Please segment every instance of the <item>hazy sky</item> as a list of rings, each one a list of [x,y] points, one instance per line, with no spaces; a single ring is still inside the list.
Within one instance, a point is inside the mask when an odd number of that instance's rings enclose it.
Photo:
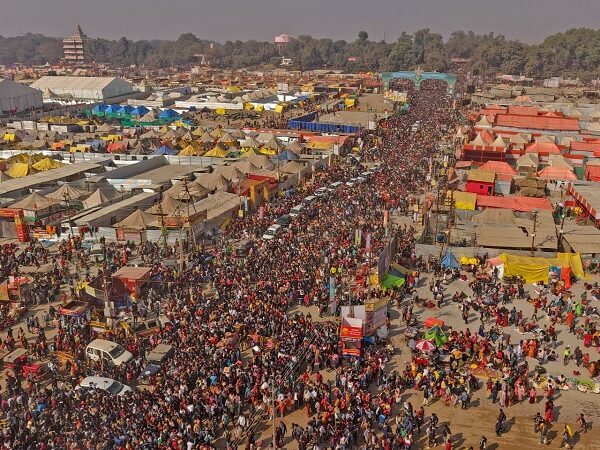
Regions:
[[[80,23],[85,33],[92,37],[117,38],[123,36],[133,39],[174,39],[182,33],[191,32],[199,37],[220,41],[252,38],[270,41],[275,34],[287,33],[293,36],[302,34],[339,39],[354,39],[361,29],[367,30],[371,39],[380,40],[385,36],[388,41],[394,40],[402,30],[410,32],[426,27],[446,35],[457,29],[472,30],[479,33],[492,32],[532,42],[541,41],[546,35],[574,27],[600,28],[600,0],[322,0],[0,0],[0,35],[13,36],[32,31],[52,36],[63,36],[71,33],[76,23]]]

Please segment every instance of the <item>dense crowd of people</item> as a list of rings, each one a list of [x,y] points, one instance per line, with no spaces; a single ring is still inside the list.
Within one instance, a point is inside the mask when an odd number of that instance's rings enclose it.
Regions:
[[[384,345],[367,345],[360,360],[343,356],[336,321],[315,321],[305,308],[316,305],[324,316],[329,309],[331,277],[339,287],[337,307],[383,295],[378,288],[367,286],[367,273],[389,237],[396,237],[399,262],[414,268],[404,292],[391,295],[403,312],[403,319],[410,328],[413,303],[426,300],[404,295],[430,263],[416,257],[412,227],[392,228],[383,218],[397,212],[419,220],[423,205],[419,199],[430,179],[431,162],[436,154],[436,142],[444,135],[445,125],[451,128],[458,118],[443,85],[410,93],[410,112],[383,120],[376,131],[363,131],[357,137],[360,150],[352,159],[341,159],[314,174],[313,181],[265,205],[263,211],[232,220],[221,240],[211,247],[188,246],[188,267],[182,271],[163,263],[176,255],[176,248],[150,244],[122,247],[104,243],[104,270],[112,271],[136,255],[153,268],[151,287],[129,312],[136,318],[164,315],[172,325],[148,338],[118,328],[102,336],[119,343],[133,355],[133,361],[120,367],[86,360],[85,347],[96,334],[83,322],[59,320],[54,310],[43,320],[59,328],[55,338],[46,341],[43,323],[27,323],[28,331],[36,331],[39,356],[49,356],[58,351],[73,355],[46,386],[12,373],[0,398],[6,423],[0,432],[0,441],[6,449],[168,449],[260,448],[258,425],[275,416],[281,418],[275,432],[275,445],[281,449],[292,438],[300,449],[409,449],[418,441],[453,449],[451,428],[424,410],[435,396],[468,409],[472,391],[483,388],[474,376],[464,369],[474,360],[503,374],[500,380],[486,386],[491,401],[507,409],[514,401],[540,401],[536,392],[532,392],[524,355],[542,352],[541,361],[553,352],[553,328],[543,328],[538,339],[512,344],[498,329],[506,322],[526,327],[528,321],[497,299],[522,295],[518,285],[502,286],[494,276],[479,279],[473,287],[475,299],[465,295],[449,299],[442,294],[447,274],[441,270],[432,285],[432,297],[455,302],[462,308],[467,325],[476,311],[482,318],[478,331],[448,331],[444,344],[425,362],[415,349],[413,360],[403,370],[387,371],[393,351]],[[91,278],[86,253],[74,239],[62,244],[37,303],[59,293],[60,284],[74,286]],[[99,390],[75,389],[76,382],[86,375],[102,375],[134,386],[143,374],[148,352],[159,343],[172,345],[176,350],[159,371],[144,381],[147,386],[115,397]],[[301,216],[269,241],[259,239],[266,228],[317,188],[338,181],[342,184],[306,207]],[[15,270],[25,257],[44,264],[50,256],[37,246],[18,256],[3,252],[3,268]],[[375,162],[382,164],[368,182],[349,186],[344,183]],[[552,382],[545,393],[545,425],[553,420]],[[407,389],[423,390],[423,405],[413,405],[402,396]],[[9,349],[32,344],[12,334],[1,344]],[[539,308],[577,309],[562,297]],[[285,420],[291,411],[303,411],[307,419],[306,426]],[[245,255],[236,251],[235,241],[252,238],[254,244]],[[496,432],[501,434],[506,417],[499,416]],[[77,276],[68,274],[68,264],[77,264]],[[414,121],[421,121],[420,129],[410,132]],[[333,372],[333,379],[325,380],[322,371]],[[485,448],[487,439],[483,436],[479,448]]]

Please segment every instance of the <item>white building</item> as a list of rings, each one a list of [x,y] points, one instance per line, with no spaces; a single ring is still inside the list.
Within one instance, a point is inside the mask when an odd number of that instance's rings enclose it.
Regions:
[[[0,114],[17,113],[23,111],[43,107],[43,102],[42,93],[38,90],[32,88],[10,80],[4,79],[0,79]]]
[[[126,97],[137,92],[133,85],[127,81],[116,77],[89,77],[67,76],[44,76],[33,83],[30,87],[41,90],[45,100],[52,101],[57,101],[65,103],[112,102],[110,101],[119,102],[125,100]]]

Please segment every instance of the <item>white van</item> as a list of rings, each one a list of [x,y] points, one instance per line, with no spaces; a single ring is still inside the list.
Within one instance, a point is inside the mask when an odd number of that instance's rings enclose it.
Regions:
[[[100,339],[95,339],[86,347],[86,354],[88,358],[94,361],[98,361],[102,359],[108,361],[110,365],[119,366],[125,364],[131,360],[133,356],[130,352],[124,349],[121,345],[111,341]]]

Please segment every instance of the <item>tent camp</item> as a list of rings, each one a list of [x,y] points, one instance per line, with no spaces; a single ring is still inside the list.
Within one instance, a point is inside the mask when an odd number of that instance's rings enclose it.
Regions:
[[[37,169],[36,171],[31,164],[26,163],[16,162],[10,168],[6,173],[6,174],[12,178],[20,178],[25,177],[32,174],[37,173]]]
[[[229,182],[226,178],[221,175],[217,173],[203,173],[199,175],[197,179],[196,178],[197,183],[204,187],[210,191],[217,190],[221,190],[226,191],[229,187]]]
[[[54,159],[47,157],[32,165],[33,168],[38,171],[45,171],[55,169],[64,166],[64,164]]]
[[[171,148],[166,145],[163,145],[157,149],[153,154],[156,155],[176,155],[177,153],[175,150]]]

